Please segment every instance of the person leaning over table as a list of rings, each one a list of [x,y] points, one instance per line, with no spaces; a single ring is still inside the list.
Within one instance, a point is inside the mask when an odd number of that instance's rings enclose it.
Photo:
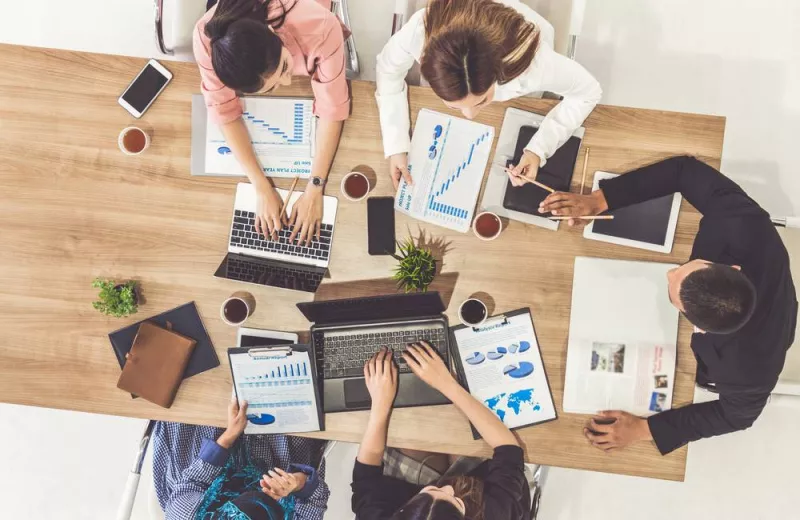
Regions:
[[[154,484],[159,502],[167,520],[223,520],[319,520],[323,518],[330,492],[324,481],[324,460],[318,472],[314,467],[317,460],[321,460],[325,441],[280,435],[249,435],[242,437],[247,421],[247,403],[243,402],[241,407],[234,399],[228,409],[227,429],[176,423],[158,422],[153,431]]]
[[[596,79],[577,63],[555,52],[548,42],[553,40],[553,28],[544,18],[517,0],[432,0],[426,8],[419,11],[391,38],[378,56],[376,74],[378,103],[385,156],[390,160],[390,173],[396,190],[401,177],[410,183],[414,181],[408,167],[410,119],[407,88],[405,78],[415,61],[420,62],[422,74],[447,107],[461,111],[466,118],[472,119],[487,105],[494,101],[503,101],[537,92],[548,91],[562,95],[564,99],[548,113],[538,131],[527,145],[521,161],[509,173],[511,181],[517,187],[525,183],[519,176],[535,179],[538,170],[583,122],[601,99],[602,91]]]
[[[397,389],[398,373],[392,354],[384,347],[365,364],[364,374],[372,402],[369,419],[353,470],[352,507],[357,520],[526,520],[530,519],[530,493],[524,470],[523,451],[514,435],[493,413],[458,384],[434,349],[426,341],[408,346],[403,356],[414,374],[447,397],[469,420],[495,452],[489,461],[461,458],[443,475],[425,462],[437,455],[421,452],[425,457],[420,463],[399,450],[385,451],[390,416]]]
[[[644,419],[619,411],[602,412],[583,432],[594,446],[606,450],[622,448],[634,442],[652,439],[662,454],[666,454],[692,441],[749,428],[760,415],[781,372],[787,352],[794,340],[798,308],[787,252],[767,213],[735,183],[710,166],[692,157],[673,157],[608,180],[600,181],[599,189],[589,195],[555,192],[543,201],[540,211],[563,216],[594,215],[678,192],[703,215],[689,261],[668,272],[668,292],[671,302],[695,327],[691,347],[697,362],[697,384],[719,394],[719,400],[672,409]]]
[[[343,121],[350,116],[350,94],[345,75],[344,41],[348,35],[336,15],[330,11],[331,0],[221,0],[196,23],[193,39],[194,54],[202,78],[201,87],[211,120],[219,125],[226,140],[257,192],[255,229],[268,238],[277,239],[277,233],[285,222],[281,210],[282,202],[271,181],[265,175],[253,149],[248,132],[242,118],[243,110],[237,92],[249,94],[268,94],[291,84],[293,75],[310,76],[314,99],[314,114],[319,118],[316,133],[316,155],[312,167],[312,176],[303,194],[293,207],[292,214],[286,223],[295,226],[290,238],[308,242],[319,231],[323,210],[323,191],[342,131]]]

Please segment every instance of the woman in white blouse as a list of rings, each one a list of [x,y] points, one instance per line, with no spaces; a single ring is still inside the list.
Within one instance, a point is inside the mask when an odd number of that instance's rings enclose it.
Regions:
[[[549,91],[563,96],[563,100],[551,110],[526,148],[522,160],[509,174],[513,185],[519,186],[525,182],[519,176],[535,179],[538,170],[584,121],[599,101],[602,93],[599,82],[579,64],[555,52],[549,43],[553,38],[553,27],[533,10],[516,0],[432,0],[426,9],[419,10],[388,42],[377,58],[377,99],[379,108],[385,155],[390,159],[390,172],[396,190],[401,177],[411,183],[407,155],[410,149],[408,100],[405,76],[416,60],[421,63],[421,73],[448,107],[459,110],[469,119],[474,118],[482,107],[494,101],[504,101],[536,92]]]

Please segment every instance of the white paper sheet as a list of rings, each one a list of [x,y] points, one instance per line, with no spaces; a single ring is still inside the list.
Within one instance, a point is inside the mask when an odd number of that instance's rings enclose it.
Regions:
[[[315,125],[316,119],[312,113],[313,100],[292,98],[246,97],[241,99],[244,111],[242,118],[248,130],[255,153],[266,175],[272,177],[290,177],[299,176],[306,179],[310,176],[314,151]],[[244,170],[234,156],[226,142],[219,126],[208,119],[206,131],[205,164],[205,174],[244,176]]]
[[[494,138],[494,129],[489,126],[424,109],[419,112],[414,129],[409,157],[409,169],[415,183],[410,186],[401,180],[394,208],[417,219],[466,233],[470,228],[477,200]]]
[[[314,378],[311,364],[307,353],[294,351],[289,357],[284,354],[254,358],[248,353],[234,354],[230,356],[232,370],[238,398],[248,402],[246,434],[269,434],[319,431],[320,427],[317,405],[314,390]]]
[[[471,327],[454,330],[454,334],[470,393],[496,414],[509,428],[513,428],[535,424],[556,418],[556,413],[530,314],[526,312],[508,318],[506,323],[501,319],[491,319],[476,331]]]

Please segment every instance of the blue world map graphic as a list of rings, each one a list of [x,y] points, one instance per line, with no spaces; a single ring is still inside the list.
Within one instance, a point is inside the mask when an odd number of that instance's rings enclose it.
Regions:
[[[499,417],[502,422],[508,413],[513,411],[517,416],[527,408],[537,411],[541,409],[540,404],[533,399],[534,389],[524,389],[509,393],[503,393],[485,400],[485,405]]]

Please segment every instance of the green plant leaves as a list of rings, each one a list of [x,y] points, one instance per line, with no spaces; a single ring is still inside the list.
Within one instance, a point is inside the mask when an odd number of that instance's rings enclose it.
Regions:
[[[435,277],[436,271],[436,260],[430,250],[426,248],[420,248],[414,242],[410,237],[403,243],[398,242],[399,254],[393,255],[399,263],[392,278],[398,282],[398,288],[403,289],[407,293],[412,291],[425,292]]]
[[[98,300],[92,303],[93,308],[106,315],[116,317],[124,317],[136,313],[138,309],[134,281],[129,281],[122,284],[118,284],[111,280],[105,280],[98,278],[92,282],[92,286],[99,289]]]

